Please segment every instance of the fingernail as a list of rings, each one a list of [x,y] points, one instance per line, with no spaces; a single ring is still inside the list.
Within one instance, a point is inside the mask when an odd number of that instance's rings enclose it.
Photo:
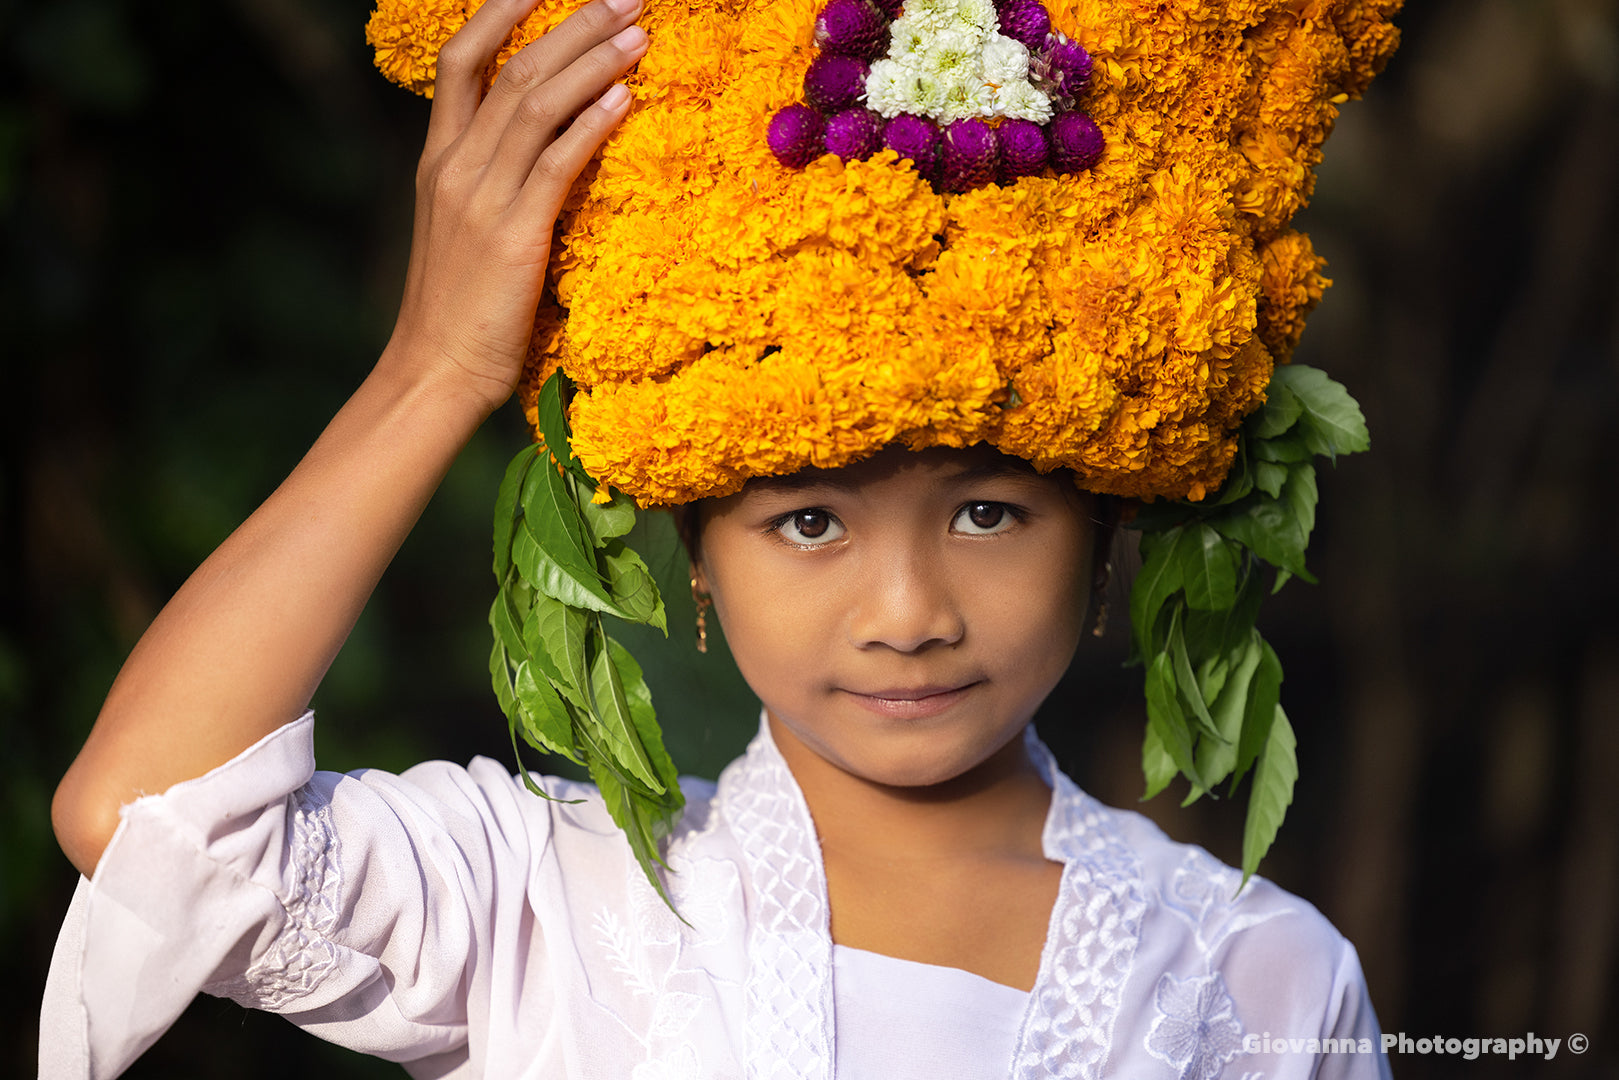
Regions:
[[[645,30],[638,25],[631,25],[617,33],[611,40],[612,44],[626,52],[633,52],[646,45],[647,37]]]
[[[639,8],[641,0],[606,0],[607,5],[612,12],[621,15],[632,13]]]
[[[630,92],[627,87],[622,84],[615,84],[603,93],[598,100],[598,105],[607,112],[616,112],[626,104],[630,97]]]

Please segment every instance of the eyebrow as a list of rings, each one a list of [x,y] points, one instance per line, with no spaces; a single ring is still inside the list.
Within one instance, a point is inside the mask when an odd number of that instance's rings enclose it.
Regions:
[[[753,490],[783,493],[794,493],[816,488],[830,488],[846,491],[858,486],[843,470],[809,467],[794,473],[780,476],[751,478],[749,485]],[[963,484],[992,479],[1011,478],[1038,479],[1041,474],[1018,459],[996,459],[979,463],[940,478],[940,483]]]

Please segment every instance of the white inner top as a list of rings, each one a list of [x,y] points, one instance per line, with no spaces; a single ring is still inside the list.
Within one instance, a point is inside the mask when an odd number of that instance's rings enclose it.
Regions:
[[[1029,994],[959,969],[900,959],[834,944],[835,1080],[902,1080],[913,1077],[931,1080],[972,1080],[1009,1075]]]

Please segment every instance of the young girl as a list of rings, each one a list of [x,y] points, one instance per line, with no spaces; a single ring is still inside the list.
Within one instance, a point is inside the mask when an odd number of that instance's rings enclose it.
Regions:
[[[1249,339],[1180,342],[1203,381],[1176,407],[1188,426],[1150,437],[1141,410],[1171,411],[1162,400],[1114,402],[1069,410],[1057,425],[1097,454],[1065,453],[1017,424],[1065,374],[998,376],[997,355],[1059,356],[1065,329],[1008,310],[993,278],[970,278],[973,242],[930,218],[935,183],[969,206],[978,192],[1068,190],[1035,172],[974,179],[967,129],[955,129],[936,169],[887,156],[807,159],[816,177],[847,176],[846,207],[794,202],[803,230],[751,265],[767,276],[869,206],[918,236],[901,261],[910,280],[968,280],[987,309],[936,324],[951,350],[923,383],[896,377],[926,313],[889,355],[845,356],[878,318],[827,279],[771,277],[770,291],[826,287],[817,304],[764,311],[711,276],[702,285],[758,330],[751,339],[712,326],[681,356],[674,323],[712,313],[648,304],[688,263],[664,260],[636,296],[587,289],[594,236],[573,185],[580,174],[630,222],[623,158],[590,162],[632,107],[622,76],[635,64],[649,97],[701,79],[654,61],[637,0],[593,0],[517,51],[503,47],[534,0],[487,0],[438,54],[409,274],[397,327],[378,364],[290,477],[175,595],[132,653],[52,808],[61,846],[85,876],[59,941],[41,1027],[42,1076],[117,1076],[202,990],[280,1013],[322,1037],[404,1064],[414,1077],[583,1077],[1379,1076],[1388,1071],[1354,951],[1311,906],[1078,792],[1031,733],[1030,719],[1074,656],[1109,535],[1092,490],[1201,497],[1231,466],[1234,432],[1291,333],[1270,301],[1270,349],[1253,332],[1254,295],[1274,288],[1285,239],[1229,267],[1195,260],[1170,305],[1248,312]],[[607,768],[603,788],[544,779],[545,800],[491,761],[339,775],[314,771],[308,701],[376,583],[461,445],[522,380],[531,401],[540,382],[531,339],[580,380],[572,448],[595,479],[648,505],[687,503],[694,590],[712,605],[763,711],[759,736],[716,784],[685,782],[685,809],[646,861],[629,792],[674,793]],[[695,419],[647,403],[674,400],[701,375],[731,386],[756,371],[789,381],[797,334],[815,343],[827,386],[849,371],[869,403],[788,388],[728,429],[730,401]],[[733,150],[760,179],[724,194],[744,210],[804,158],[772,124],[769,144]],[[1297,43],[1276,29],[1328,23],[1328,13],[1260,3],[1230,41]],[[809,63],[809,24],[834,56],[846,12],[788,20],[803,5],[779,4],[780,47]],[[735,80],[778,67],[760,42],[724,41],[724,18],[699,27],[686,56],[757,57]],[[594,709],[628,669],[606,645],[581,653]],[[544,728],[534,673],[495,665],[525,723]],[[552,426],[535,484],[571,484],[572,453]],[[534,664],[571,641],[566,603],[554,637],[507,643]],[[1065,211],[1029,196],[1023,225],[1055,234]],[[1206,780],[1219,744],[1241,742],[1235,729],[1184,765]],[[594,515],[618,502],[582,504],[589,540],[615,536]],[[703,188],[715,178],[666,170],[652,184]],[[1129,119],[1096,102],[1102,130],[1124,138]],[[1137,450],[1110,473],[1106,433]],[[1138,280],[1127,281],[1133,311],[1161,303]],[[542,305],[549,267],[569,320]],[[568,571],[512,544],[508,562],[553,569]],[[993,329],[1008,317],[1035,325],[1026,342]],[[997,13],[1007,30],[1037,21],[1026,6]],[[1286,221],[1254,186],[1251,214]],[[609,338],[607,362],[590,354],[589,326]],[[655,381],[624,374],[639,361],[665,365]],[[1088,190],[1127,186],[1102,168]],[[1103,328],[1107,295],[1083,294]],[[882,262],[872,237],[845,246]],[[899,175],[910,202],[878,188]],[[1121,38],[1097,54],[1134,57]],[[639,409],[634,430],[610,407]]]

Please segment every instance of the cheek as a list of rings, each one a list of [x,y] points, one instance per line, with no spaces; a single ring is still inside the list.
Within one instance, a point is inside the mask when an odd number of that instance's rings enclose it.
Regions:
[[[803,603],[793,596],[790,580],[785,582],[777,569],[766,565],[767,560],[738,555],[722,543],[705,547],[705,579],[730,652],[745,681],[763,700],[766,689],[777,695],[794,684],[794,676],[803,674],[808,659],[815,653],[827,630],[814,622],[818,612],[817,606]]]
[[[1001,602],[992,607],[999,625],[997,636],[1001,648],[1026,671],[1026,694],[1042,699],[1065,673],[1083,637],[1091,579],[1088,531],[1066,532],[1017,568],[1016,574],[1005,580]]]

